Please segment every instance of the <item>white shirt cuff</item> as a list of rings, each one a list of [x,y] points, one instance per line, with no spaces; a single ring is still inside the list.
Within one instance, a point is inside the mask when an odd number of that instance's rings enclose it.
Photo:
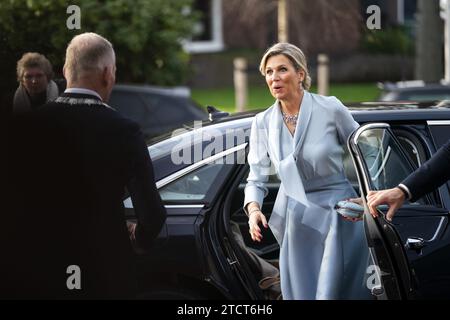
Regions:
[[[402,184],[397,185],[404,190],[405,190],[408,195],[407,200],[410,200],[412,197],[411,193],[409,189],[406,185]]]

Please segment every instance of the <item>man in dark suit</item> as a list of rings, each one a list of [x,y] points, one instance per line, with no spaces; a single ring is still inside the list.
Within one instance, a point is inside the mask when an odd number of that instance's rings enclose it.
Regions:
[[[3,257],[8,276],[3,273],[4,281],[0,283],[6,297],[32,298],[97,299],[133,298],[137,291],[132,244],[143,250],[149,249],[165,221],[166,213],[156,188],[151,160],[138,124],[124,118],[106,104],[115,81],[115,54],[110,42],[95,33],[84,33],[73,38],[67,48],[64,75],[67,80],[67,90],[53,102],[48,103],[35,113],[16,118],[11,133],[14,138],[9,147],[10,172],[9,187],[10,200],[7,231],[3,233],[8,242],[7,259]],[[138,224],[126,224],[123,203],[125,187],[131,195]]]
[[[426,194],[437,188],[450,179],[450,140],[445,144],[426,162],[395,188],[378,191],[369,191],[367,198],[370,211],[374,217],[378,215],[376,208],[378,205],[385,204],[389,205],[389,209],[387,213],[387,219],[391,221],[397,209],[401,207],[405,199],[411,201],[415,201]]]

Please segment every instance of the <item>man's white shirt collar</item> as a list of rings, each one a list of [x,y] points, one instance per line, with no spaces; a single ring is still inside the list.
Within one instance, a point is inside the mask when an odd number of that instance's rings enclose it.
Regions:
[[[92,90],[84,88],[68,88],[63,92],[65,93],[69,93],[84,94],[93,95],[97,97],[102,101],[103,101],[99,94],[96,92]]]

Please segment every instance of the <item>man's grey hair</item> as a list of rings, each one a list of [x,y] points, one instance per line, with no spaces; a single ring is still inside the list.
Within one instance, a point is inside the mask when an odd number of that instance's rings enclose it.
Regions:
[[[260,63],[259,69],[262,75],[265,76],[265,70],[267,63],[268,59],[273,56],[279,55],[283,55],[287,57],[291,62],[294,67],[297,71],[303,70],[305,73],[305,78],[302,83],[302,85],[305,90],[309,90],[311,84],[311,80],[308,69],[306,57],[300,48],[292,44],[288,43],[277,43],[268,49],[263,56]]]
[[[106,67],[115,67],[115,53],[112,45],[106,38],[94,33],[84,33],[74,37],[70,42],[66,50],[66,56],[64,68],[69,81],[77,81],[86,74],[94,72],[101,72]]]

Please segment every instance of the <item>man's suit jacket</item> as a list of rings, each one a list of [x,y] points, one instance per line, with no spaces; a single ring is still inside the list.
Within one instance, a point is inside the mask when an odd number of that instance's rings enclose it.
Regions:
[[[413,173],[406,178],[402,183],[408,187],[412,196],[411,201],[415,201],[424,195],[439,187],[447,181],[450,180],[450,140],[440,148],[432,157]]]
[[[18,297],[65,298],[124,298],[132,296],[136,290],[132,249],[124,215],[123,200],[126,186],[131,196],[137,217],[136,239],[142,248],[149,248],[165,220],[165,211],[155,185],[152,165],[145,142],[137,124],[124,118],[94,96],[78,94],[63,94],[59,99],[44,106],[34,114],[17,118],[12,132],[13,142],[10,146],[10,180],[9,226],[6,233],[9,243],[9,268],[16,275],[8,294],[15,290]],[[68,290],[67,283],[76,284],[75,278],[69,278],[74,272],[66,273],[69,265],[79,266],[81,271],[81,290]],[[78,104],[80,98],[88,99],[89,104]]]

